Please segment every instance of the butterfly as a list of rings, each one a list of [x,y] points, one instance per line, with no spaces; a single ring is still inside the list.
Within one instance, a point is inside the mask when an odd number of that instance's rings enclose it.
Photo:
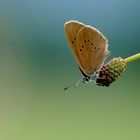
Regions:
[[[83,83],[87,83],[91,82],[96,81],[100,69],[102,65],[103,65],[106,58],[109,54],[110,53],[108,50],[108,41],[106,37],[97,29],[93,27],[82,23],[75,20],[70,20],[64,24],[64,28],[69,45],[72,52],[78,65],[80,70],[83,75],[83,77],[77,82],[75,86],[77,86],[82,79],[83,81]],[[67,89],[68,87],[64,88]]]

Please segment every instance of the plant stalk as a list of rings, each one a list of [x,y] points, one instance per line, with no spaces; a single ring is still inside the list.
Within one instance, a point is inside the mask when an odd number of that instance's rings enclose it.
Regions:
[[[124,59],[125,62],[128,63],[135,60],[140,59],[140,53],[139,53],[137,54],[136,54],[127,58]]]

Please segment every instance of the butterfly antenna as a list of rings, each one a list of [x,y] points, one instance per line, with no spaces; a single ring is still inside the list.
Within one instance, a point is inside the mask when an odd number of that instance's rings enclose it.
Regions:
[[[73,86],[76,87],[78,86],[80,82],[83,78],[83,77],[79,79],[76,83],[74,82],[69,85],[68,86],[63,89],[66,90]]]
[[[74,85],[74,83],[71,83],[71,84],[64,88],[64,90],[66,90]]]
[[[82,76],[77,82],[74,87],[77,87],[81,81],[84,77]]]

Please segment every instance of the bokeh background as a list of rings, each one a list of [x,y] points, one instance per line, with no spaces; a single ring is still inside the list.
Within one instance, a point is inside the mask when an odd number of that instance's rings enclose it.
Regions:
[[[129,64],[127,69],[123,76],[107,88],[97,86],[93,83],[88,85],[81,84],[76,88],[72,88],[67,91],[63,91],[63,88],[72,82],[78,80],[81,76],[67,42],[64,31],[64,23],[71,19],[75,19],[95,27],[102,31],[109,41],[109,50],[112,52],[107,61],[114,57],[120,56],[124,58],[134,54],[140,52],[140,1],[136,0],[76,0],[4,0],[0,0],[0,139],[3,140],[86,140],[140,140],[140,60],[134,62]]]

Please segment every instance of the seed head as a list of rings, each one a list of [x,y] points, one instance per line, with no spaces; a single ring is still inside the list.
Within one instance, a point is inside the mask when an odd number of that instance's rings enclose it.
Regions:
[[[99,72],[99,76],[96,81],[97,85],[103,86],[107,86],[107,87],[118,78],[119,78],[126,69],[127,65],[125,61],[125,60],[120,57],[118,58],[114,58],[111,60],[105,65],[101,68]]]

